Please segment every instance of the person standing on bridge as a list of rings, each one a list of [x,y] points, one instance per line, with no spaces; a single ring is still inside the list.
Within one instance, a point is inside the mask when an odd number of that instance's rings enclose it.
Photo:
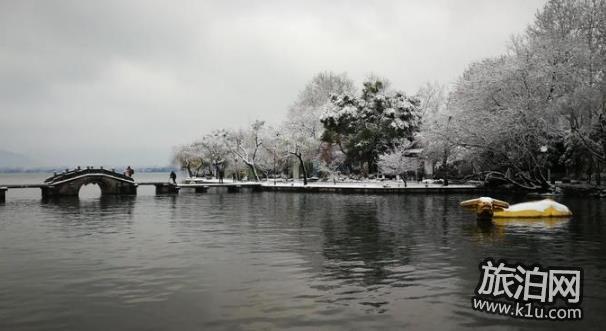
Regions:
[[[132,177],[134,173],[134,171],[129,165],[125,171],[125,175],[129,177]]]
[[[173,171],[171,171],[170,176],[169,174],[170,180],[174,183],[172,184],[176,184],[176,179],[177,177],[175,172]]]

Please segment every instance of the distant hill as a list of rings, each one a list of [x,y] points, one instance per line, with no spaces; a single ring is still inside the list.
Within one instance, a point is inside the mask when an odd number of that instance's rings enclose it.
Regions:
[[[4,150],[0,150],[0,168],[27,168],[33,166],[35,162],[33,159],[25,155],[9,151]]]
[[[76,168],[76,165],[48,165],[26,155],[5,150],[0,150],[0,173],[25,172],[53,172],[55,171],[60,172],[66,169]],[[159,166],[143,166],[135,167],[136,172],[164,172],[177,171],[178,169],[172,166]],[[106,169],[114,168],[114,169],[121,171],[126,168],[126,165],[106,165]]]

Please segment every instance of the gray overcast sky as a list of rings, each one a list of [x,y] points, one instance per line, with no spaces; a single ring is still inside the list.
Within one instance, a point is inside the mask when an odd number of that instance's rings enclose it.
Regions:
[[[346,72],[358,85],[371,72],[390,79],[393,87],[412,94],[426,81],[453,83],[471,61],[503,53],[511,35],[523,32],[545,0],[488,1],[213,1],[20,1],[0,0],[0,149],[25,154],[47,165],[99,165],[103,164],[168,165],[173,146],[191,141],[216,128],[241,127],[258,118],[277,124],[284,119],[288,107],[315,73],[322,71]]]

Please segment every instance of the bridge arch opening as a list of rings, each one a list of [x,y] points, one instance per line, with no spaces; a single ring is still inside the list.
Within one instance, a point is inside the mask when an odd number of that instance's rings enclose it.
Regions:
[[[100,185],[96,183],[87,183],[89,184],[85,184],[81,185],[78,191],[78,196],[81,198],[99,198],[103,195],[102,193],[102,189]]]

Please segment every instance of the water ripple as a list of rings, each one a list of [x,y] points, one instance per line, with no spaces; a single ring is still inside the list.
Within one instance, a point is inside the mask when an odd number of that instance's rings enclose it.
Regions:
[[[478,263],[488,256],[531,264],[581,266],[585,269],[585,294],[586,319],[575,327],[581,328],[604,324],[606,317],[600,313],[606,302],[606,241],[603,236],[606,230],[600,215],[606,214],[606,207],[587,207],[584,201],[567,201],[577,216],[568,223],[553,227],[480,224],[458,208],[458,201],[470,196],[384,196],[256,193],[231,194],[213,191],[206,194],[180,193],[178,197],[143,194],[129,198],[87,198],[43,203],[38,196],[24,196],[0,206],[0,329],[224,329],[388,329],[397,328],[428,329],[445,328],[454,329],[484,327],[507,329],[523,328],[528,322],[478,313],[470,309],[469,300],[478,281]],[[549,329],[568,328],[569,324],[548,324]]]

